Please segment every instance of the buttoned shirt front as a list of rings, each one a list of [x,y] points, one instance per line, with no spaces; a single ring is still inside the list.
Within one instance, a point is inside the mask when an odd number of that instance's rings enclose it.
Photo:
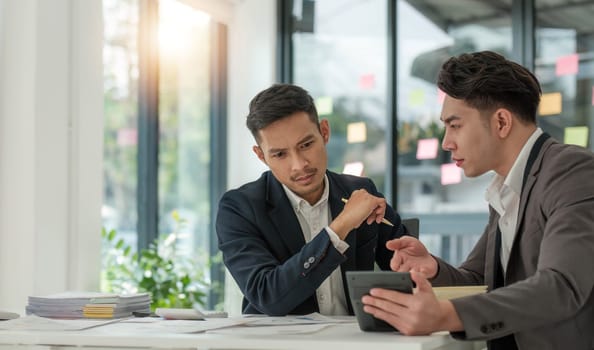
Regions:
[[[324,177],[324,190],[321,199],[312,206],[305,200],[294,193],[287,187],[283,185],[284,189],[297,217],[306,242],[310,241],[325,228],[333,245],[340,253],[344,253],[349,247],[347,243],[340,239],[336,233],[328,226],[332,219],[328,201],[329,193],[329,185],[327,176]],[[349,315],[344,290],[340,266],[333,271],[329,277],[325,279],[316,292],[320,313],[326,315]],[[304,266],[312,264],[315,257],[309,257],[307,261],[304,261]]]
[[[500,259],[504,272],[506,271],[510,253],[516,233],[517,227],[519,208],[519,204],[522,188],[523,177],[529,155],[537,139],[544,132],[538,127],[524,145],[506,177],[496,174],[486,192],[485,198],[493,208],[500,216],[498,223],[501,234],[501,246]]]

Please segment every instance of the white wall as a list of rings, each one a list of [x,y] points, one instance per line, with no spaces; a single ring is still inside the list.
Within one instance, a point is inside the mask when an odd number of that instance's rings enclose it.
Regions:
[[[68,290],[97,289],[99,280],[102,176],[102,137],[103,117],[101,0],[4,0],[1,16],[0,63],[0,155],[0,309],[23,313],[29,295],[44,294]]]
[[[229,188],[235,188],[247,182],[257,179],[267,167],[261,163],[251,149],[255,142],[245,124],[249,101],[260,91],[270,86],[275,80],[276,30],[276,0],[245,0],[235,2],[234,12],[229,25],[229,59],[228,140],[228,182]],[[228,273],[226,277],[225,302],[225,308],[232,316],[241,313],[241,294]]]
[[[268,87],[275,81],[276,29],[276,0],[245,0],[236,3],[232,20],[229,27],[229,88],[228,125],[228,182],[231,189],[249,181],[257,179],[263,170],[268,168],[258,160],[251,148],[255,143],[245,123],[248,112],[249,101],[260,91]]]

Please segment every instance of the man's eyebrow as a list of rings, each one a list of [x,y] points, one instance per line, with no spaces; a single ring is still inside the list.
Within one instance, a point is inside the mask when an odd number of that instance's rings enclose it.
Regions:
[[[280,152],[285,151],[288,149],[286,148],[272,148],[267,150],[267,153],[272,154]]]
[[[299,145],[310,141],[315,139],[315,135],[311,134],[308,134],[300,140],[298,142]],[[286,151],[289,149],[287,148],[272,148],[266,151],[270,154]]]
[[[461,118],[459,116],[453,115],[444,119],[440,117],[440,121],[441,120],[445,123],[443,124],[448,124],[455,120],[460,120]]]
[[[312,140],[316,137],[312,134],[308,134],[299,141],[298,144],[301,144]]]

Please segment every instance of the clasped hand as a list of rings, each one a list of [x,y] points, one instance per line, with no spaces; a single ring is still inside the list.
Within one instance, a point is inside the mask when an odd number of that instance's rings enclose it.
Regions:
[[[379,224],[384,217],[387,204],[385,199],[381,197],[377,197],[369,193],[365,189],[360,189],[352,192],[342,211],[330,225],[333,231],[337,233],[343,240],[350,231],[360,226],[364,221],[368,224],[375,222]]]

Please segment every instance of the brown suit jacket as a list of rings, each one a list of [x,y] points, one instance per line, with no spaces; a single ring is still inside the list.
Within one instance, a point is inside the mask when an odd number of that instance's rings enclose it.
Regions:
[[[585,148],[561,144],[550,138],[543,145],[532,167],[521,195],[517,229],[510,254],[504,287],[493,290],[495,243],[498,215],[491,207],[489,221],[482,236],[464,263],[457,269],[439,259],[439,273],[432,281],[433,285],[488,284],[489,293],[456,299],[452,301],[466,331],[452,335],[463,339],[476,340],[497,338],[513,333],[519,349],[557,349],[590,350],[594,348],[594,154]]]

